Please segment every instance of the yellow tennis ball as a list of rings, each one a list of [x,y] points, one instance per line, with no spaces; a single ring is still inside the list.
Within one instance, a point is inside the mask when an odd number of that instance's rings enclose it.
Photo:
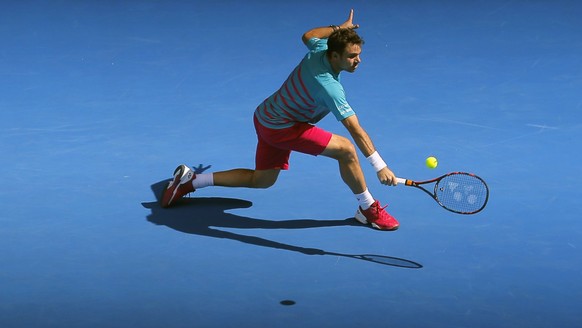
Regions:
[[[431,156],[426,159],[426,166],[431,169],[433,169],[437,167],[438,163],[437,159],[435,157]]]

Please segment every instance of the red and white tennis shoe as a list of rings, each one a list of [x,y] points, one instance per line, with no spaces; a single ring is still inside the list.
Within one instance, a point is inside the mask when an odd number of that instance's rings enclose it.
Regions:
[[[355,217],[360,223],[365,224],[369,224],[373,227],[380,230],[394,230],[398,229],[399,225],[398,221],[395,218],[385,211],[386,206],[382,207],[377,199],[368,209],[364,210],[360,207],[358,209],[356,213]]]
[[[168,207],[174,204],[177,200],[181,198],[187,194],[195,191],[192,182],[196,177],[194,171],[187,166],[183,164],[175,169],[172,181],[170,181],[163,195],[161,203],[161,207]]]

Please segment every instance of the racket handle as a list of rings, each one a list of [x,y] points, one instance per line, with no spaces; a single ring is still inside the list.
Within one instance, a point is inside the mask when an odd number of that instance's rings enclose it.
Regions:
[[[396,178],[396,181],[400,184],[406,184],[406,179],[400,178]]]

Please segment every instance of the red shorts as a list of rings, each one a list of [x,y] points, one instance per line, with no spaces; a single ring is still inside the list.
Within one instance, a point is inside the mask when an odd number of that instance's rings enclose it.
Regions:
[[[316,156],[321,154],[324,151],[332,137],[332,133],[308,123],[297,123],[291,127],[280,129],[274,129],[268,128],[260,124],[256,117],[254,117],[254,123],[258,139],[255,162],[257,170],[276,169],[288,170],[289,166],[289,159],[291,151],[295,151]]]

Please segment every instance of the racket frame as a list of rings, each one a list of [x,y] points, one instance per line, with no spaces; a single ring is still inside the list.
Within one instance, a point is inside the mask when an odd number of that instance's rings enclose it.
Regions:
[[[462,172],[451,172],[433,179],[422,181],[416,181],[408,179],[401,178],[397,178],[397,182],[400,184],[403,184],[407,186],[415,187],[423,191],[433,198],[440,206],[449,211],[454,213],[468,215],[477,213],[483,210],[487,204],[489,196],[489,189],[486,183],[483,179],[476,175],[472,173]],[[485,186],[486,194],[484,202],[482,206],[477,210],[468,212],[455,210],[447,207],[438,199],[437,194],[439,183],[442,179],[452,175],[467,175],[477,179]],[[435,183],[432,193],[421,185],[431,184],[429,183]]]

